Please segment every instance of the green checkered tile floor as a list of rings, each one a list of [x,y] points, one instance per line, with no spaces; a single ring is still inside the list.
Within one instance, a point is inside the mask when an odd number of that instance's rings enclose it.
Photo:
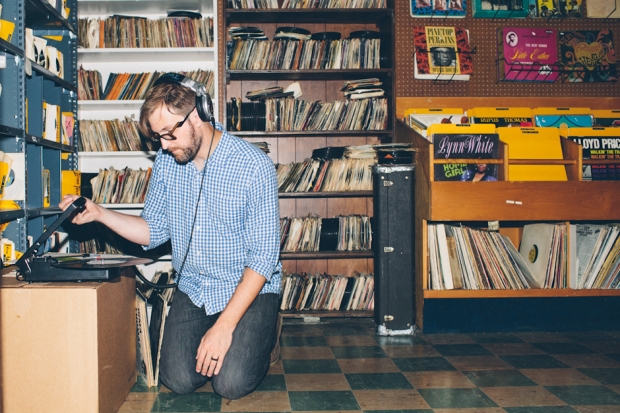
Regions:
[[[442,334],[393,337],[377,336],[372,319],[327,319],[318,324],[304,324],[301,320],[285,319],[281,339],[282,357],[270,370],[266,378],[256,391],[243,399],[233,401],[221,398],[212,391],[210,384],[189,395],[176,395],[163,386],[148,389],[140,378],[119,410],[123,413],[172,412],[289,412],[450,413],[454,412],[485,413],[620,413],[620,332],[473,334]]]

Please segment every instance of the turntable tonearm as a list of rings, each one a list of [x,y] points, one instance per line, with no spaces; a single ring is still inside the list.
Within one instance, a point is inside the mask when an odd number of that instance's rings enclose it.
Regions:
[[[71,219],[85,208],[86,201],[85,197],[79,197],[59,216],[19,259],[15,264],[18,268],[17,273],[17,279],[30,282],[75,281],[108,281],[120,276],[122,267],[149,263],[153,260],[120,255],[76,254],[52,255],[37,255],[41,247],[63,222]]]

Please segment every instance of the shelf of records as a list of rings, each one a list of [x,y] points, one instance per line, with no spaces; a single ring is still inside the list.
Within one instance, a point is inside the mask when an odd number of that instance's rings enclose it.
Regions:
[[[29,28],[35,25],[40,26],[60,26],[76,34],[76,30],[69,20],[69,15],[76,13],[69,7],[67,7],[67,1],[26,0],[24,4],[25,8],[26,24]]]
[[[349,99],[330,102],[308,101],[288,97],[266,99],[261,102],[242,102],[241,98],[233,98],[227,104],[227,130],[232,131],[289,132],[300,131],[386,131],[389,125],[388,99],[382,98]]]
[[[231,9],[316,9],[367,8],[386,8],[387,0],[298,0],[227,0],[227,7]]]
[[[349,147],[332,147],[316,149],[313,153],[313,157],[297,163],[279,164],[275,165],[278,181],[279,192],[283,198],[316,197],[372,197],[372,175],[371,166],[377,162],[376,155],[377,148],[392,147],[387,145],[369,145]],[[154,158],[155,152],[82,152],[80,156],[80,167],[82,171],[82,194],[99,203],[110,204],[134,204],[143,202],[151,171],[150,165]],[[95,163],[106,162],[107,166],[112,162],[111,157],[118,167],[110,166],[99,169],[99,172],[87,172],[96,168]],[[118,166],[129,162],[133,165],[140,165],[139,169]]]
[[[382,46],[382,39],[385,35],[378,31],[364,30],[350,32],[348,38],[343,39],[340,32],[318,32],[311,34],[309,30],[296,27],[280,27],[276,28],[273,40],[269,40],[260,29],[243,27],[231,27],[228,32],[232,40],[227,42],[227,62],[229,70],[248,71],[275,70],[328,70],[351,69],[370,69],[389,68],[390,64],[388,60],[387,46]]]
[[[81,152],[95,152],[140,151],[152,152],[159,150],[159,145],[149,139],[143,137],[138,128],[138,122],[129,116],[122,120],[118,119],[110,120],[80,120],[79,125],[79,133],[78,150]]]
[[[278,189],[280,193],[298,193],[345,192],[372,191],[372,177],[371,166],[376,163],[376,159],[355,159],[351,158],[329,159],[317,159],[309,158],[303,161],[276,165],[276,169],[278,181]]]
[[[278,182],[278,189],[281,194],[296,193],[350,192],[361,196],[362,192],[372,191],[372,174],[371,167],[377,163],[377,148],[390,147],[389,143],[384,145],[367,145],[343,147],[326,147],[313,150],[312,157],[299,162],[294,162],[283,164],[276,164],[276,170]]]
[[[137,16],[125,16],[115,15],[104,18],[79,18],[78,23],[78,46],[87,49],[104,48],[108,49],[119,48],[181,48],[186,47],[199,48],[214,47],[213,17],[202,18],[201,13],[193,12],[189,18],[186,13],[170,11],[167,17],[154,19]]]
[[[97,70],[90,70],[78,69],[78,98],[80,101],[93,100],[130,101],[141,102],[147,92],[153,84],[164,72],[124,73],[110,73],[106,80],[106,86],[102,87],[103,78],[101,72]],[[209,94],[214,96],[215,83],[214,72],[210,70],[199,70],[190,71],[179,71],[179,73],[192,79],[197,82],[205,85]]]
[[[354,316],[354,312],[359,312],[366,316],[371,316],[374,309],[374,275],[367,273],[358,273],[350,277],[338,275],[299,273],[301,274],[289,274],[283,271],[283,280],[282,284],[283,290],[280,308],[286,315],[293,311],[315,315],[319,315],[321,311],[326,312],[333,311],[346,312]]]
[[[304,217],[280,217],[280,249],[282,253],[329,252],[372,251],[372,239],[371,218],[365,215],[356,215],[340,216],[333,218],[322,218],[315,214],[310,214]],[[286,260],[286,253],[280,257]]]
[[[33,98],[29,99],[28,103],[25,130],[21,129],[21,126],[17,124],[17,119],[6,119],[15,123],[8,125],[0,125],[0,136],[17,137],[23,138],[25,142],[49,148],[57,149],[63,152],[75,152],[74,146],[75,118],[73,112],[69,110],[64,94],[60,93],[55,95],[46,95],[47,100],[40,101],[38,106],[37,99]],[[57,104],[50,103],[55,101]]]
[[[73,49],[74,43],[68,31],[43,29],[33,29],[27,26],[24,30],[25,35],[24,44],[24,55],[27,59],[24,63],[26,66],[26,72],[29,76],[32,70],[61,85],[68,90],[75,90],[75,86],[64,78],[71,80],[75,72],[71,65],[65,65],[65,61],[71,61],[71,57],[74,53]]]
[[[142,204],[145,198],[152,170],[151,168],[139,169],[134,169],[127,167],[120,169],[111,167],[103,169],[98,173],[82,173],[82,183],[81,194],[99,204]]]
[[[438,291],[445,290],[518,290],[528,296],[544,296],[565,295],[566,290],[620,290],[620,226],[615,223],[606,224],[578,223],[540,223],[526,224],[517,230],[522,232],[520,243],[500,231],[466,226],[456,223],[430,223],[426,225],[428,241],[428,273],[424,284],[426,290]],[[450,296],[450,294],[433,294],[429,291],[428,296]]]

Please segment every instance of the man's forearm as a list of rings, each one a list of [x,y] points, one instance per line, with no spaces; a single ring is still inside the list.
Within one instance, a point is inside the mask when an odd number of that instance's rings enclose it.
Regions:
[[[124,214],[102,207],[102,211],[98,221],[106,226],[111,230],[129,241],[142,245],[148,245],[150,242],[150,233],[148,225],[142,217]]]
[[[240,281],[231,299],[218,319],[217,323],[229,329],[234,330],[236,326],[258,295],[265,284],[266,278],[249,268],[246,268]]]

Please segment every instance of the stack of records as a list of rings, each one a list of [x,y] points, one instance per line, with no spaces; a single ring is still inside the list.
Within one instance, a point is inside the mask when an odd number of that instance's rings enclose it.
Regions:
[[[382,82],[377,78],[368,78],[366,79],[361,79],[349,81],[345,81],[341,89],[344,93],[345,97],[349,99],[359,99],[375,97],[384,97],[385,91],[381,88],[377,86],[382,86]]]
[[[308,40],[311,38],[311,34],[308,30],[296,27],[280,27],[275,30],[274,39],[299,40]]]
[[[378,164],[389,165],[413,164],[416,149],[411,147],[411,144],[382,144],[380,145],[374,145],[377,154]]]
[[[274,86],[266,88],[252,91],[248,91],[245,97],[251,101],[258,101],[263,100],[267,98],[281,98],[285,97],[294,96],[294,91],[284,92],[283,87],[279,86]]]
[[[255,27],[230,27],[228,31],[231,38],[234,39],[248,39],[250,38],[260,40],[268,40],[264,33],[262,29]]]
[[[576,270],[571,275],[570,287],[581,289],[620,289],[620,228],[616,222],[609,224],[583,224],[571,225],[571,244],[575,238],[575,256],[571,257],[573,266]]]
[[[289,310],[299,311],[308,310],[337,310],[341,311],[360,310],[374,310],[374,279],[373,274],[361,273],[356,273],[351,276],[322,274],[318,273],[314,274],[303,273],[299,274],[288,274],[283,270],[282,279],[283,291],[281,300],[280,309],[284,311]]]
[[[338,47],[338,42],[341,38],[341,33],[337,32],[319,32],[311,34],[311,40],[319,42],[317,48],[320,53],[312,53],[310,56],[311,62],[313,62],[309,68],[315,69],[330,68],[329,61],[330,54],[333,54],[332,48],[335,51]]]
[[[365,145],[351,146],[345,148],[344,157],[352,159],[376,159],[377,155],[375,148],[375,145],[369,145]]]
[[[313,150],[312,154],[312,158],[317,160],[334,159],[338,159],[343,157],[344,153],[346,147],[325,147],[323,148],[318,148]]]
[[[255,40],[268,40],[264,33],[262,29],[255,27],[230,27],[228,31],[229,35],[232,40],[226,42],[227,50],[227,66],[231,67],[230,62],[231,64],[234,48],[234,40],[254,39]]]
[[[512,289],[517,290],[543,287],[541,283],[530,268],[527,261],[519,252],[508,237],[502,236],[499,232],[454,225],[436,224],[428,224],[429,267],[428,280],[428,290],[450,290],[454,289],[485,290],[493,289],[498,290]],[[559,288],[556,284],[546,288]]]
[[[269,154],[270,152],[269,148],[269,144],[266,142],[249,142],[252,144],[262,151],[266,154]]]
[[[280,217],[280,249],[284,252],[346,251],[368,251],[372,249],[372,218],[365,215],[351,215],[332,218],[322,218],[312,213],[305,217]]]
[[[264,102],[242,102],[241,98],[233,98],[227,104],[227,129],[231,131],[265,131],[265,106]]]
[[[361,54],[360,58],[360,62],[364,62],[366,58],[365,54],[372,45],[377,44],[379,45],[379,60],[378,65],[369,66],[368,64],[362,66],[367,68],[374,67],[389,67],[388,57],[386,53],[382,53],[380,45],[381,45],[382,35],[379,31],[364,30],[360,30],[358,31],[354,31],[349,34],[349,39],[360,39],[362,44],[359,50]]]

